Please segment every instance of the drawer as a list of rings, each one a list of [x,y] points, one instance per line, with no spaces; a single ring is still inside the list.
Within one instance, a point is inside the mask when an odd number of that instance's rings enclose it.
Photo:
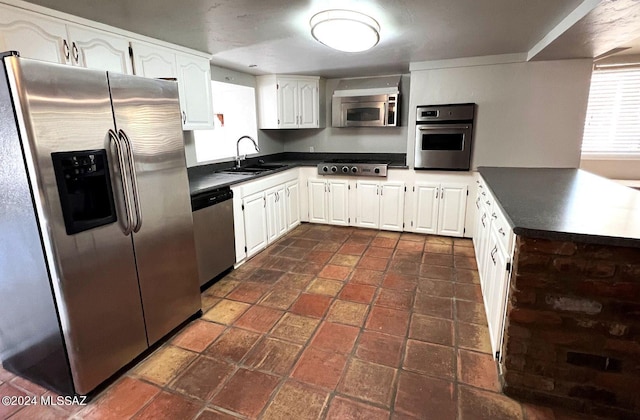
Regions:
[[[481,177],[476,180],[477,186],[477,190],[476,207],[479,211],[486,210],[490,210],[491,207],[494,201],[492,196],[483,179]]]
[[[507,221],[506,217],[503,214],[498,205],[493,205],[489,212],[489,217],[491,221],[491,229],[495,231],[499,242],[507,253],[510,253],[514,235],[512,229]]]

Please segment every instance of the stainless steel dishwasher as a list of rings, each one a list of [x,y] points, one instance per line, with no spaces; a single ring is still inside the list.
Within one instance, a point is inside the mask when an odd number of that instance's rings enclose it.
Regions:
[[[233,266],[235,262],[235,246],[233,212],[233,193],[229,187],[226,187],[202,193],[192,197],[192,205],[194,228],[194,234],[200,282],[201,286]]]

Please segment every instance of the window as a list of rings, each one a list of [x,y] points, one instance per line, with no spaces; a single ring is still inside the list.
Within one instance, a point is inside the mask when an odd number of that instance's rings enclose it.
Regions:
[[[236,142],[242,135],[249,135],[258,142],[257,131],[255,88],[241,85],[212,81],[212,90],[214,121],[214,130],[193,130],[196,158],[199,163],[218,160],[227,160],[236,156]],[[249,140],[240,143],[240,153],[244,155],[256,153],[255,149]]]
[[[640,157],[640,68],[622,70],[597,70],[593,72],[586,117],[582,149],[583,155],[605,155],[625,157]]]

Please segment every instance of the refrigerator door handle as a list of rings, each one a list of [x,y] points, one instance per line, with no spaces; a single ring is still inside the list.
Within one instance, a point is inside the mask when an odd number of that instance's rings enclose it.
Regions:
[[[120,169],[120,176],[123,195],[124,205],[126,213],[126,220],[123,233],[127,236],[130,235],[133,229],[131,221],[133,217],[129,200],[130,196],[129,187],[127,182],[125,169],[127,166],[122,150],[122,145],[119,138],[113,130],[108,130],[109,142],[113,141],[117,154],[118,161]]]
[[[118,137],[126,143],[126,147],[128,156],[128,169],[133,191],[134,204],[136,215],[136,221],[133,227],[133,232],[138,232],[142,226],[142,215],[140,207],[140,201],[137,177],[134,167],[135,166],[132,145],[130,140],[124,131],[121,128],[118,132]]]

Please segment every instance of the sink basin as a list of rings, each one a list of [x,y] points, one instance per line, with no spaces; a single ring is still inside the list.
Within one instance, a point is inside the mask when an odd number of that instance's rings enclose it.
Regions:
[[[276,164],[270,164],[266,163],[266,164],[251,165],[246,167],[234,167],[220,171],[224,173],[247,174],[256,174],[265,172],[281,168],[288,165]]]
[[[247,168],[252,169],[261,169],[272,170],[282,168],[288,165],[281,164],[277,164],[263,163],[261,164],[248,166]]]
[[[239,168],[231,168],[223,170],[222,172],[229,174],[258,174],[262,172],[270,171],[273,168],[267,168],[245,167],[241,167]]]

